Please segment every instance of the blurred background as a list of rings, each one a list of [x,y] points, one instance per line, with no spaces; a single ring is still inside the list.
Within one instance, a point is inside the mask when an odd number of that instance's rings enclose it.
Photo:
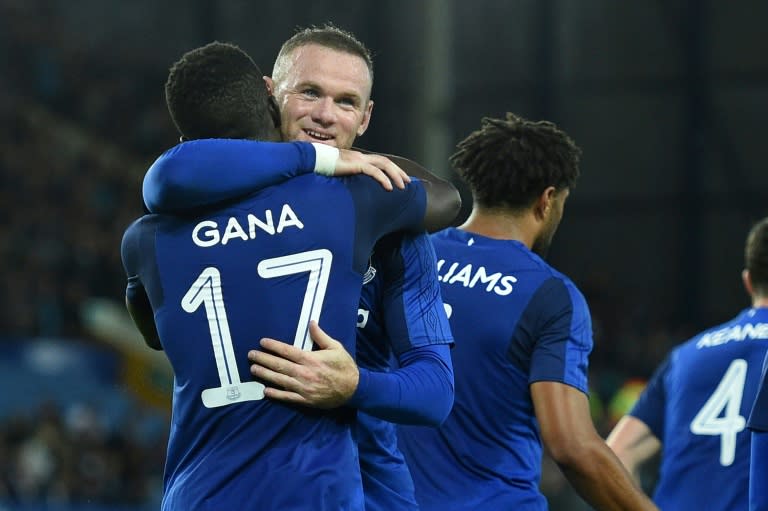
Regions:
[[[592,401],[596,425],[604,434],[633,401],[642,385],[670,349],[696,331],[725,320],[749,304],[740,282],[744,239],[751,224],[768,213],[768,179],[764,123],[768,116],[767,1],[665,0],[620,3],[612,0],[312,0],[130,0],[0,0],[0,256],[0,510],[157,510],[168,421],[169,376],[162,357],[146,349],[123,312],[124,276],[118,250],[123,230],[141,211],[140,183],[145,170],[158,154],[178,141],[164,104],[163,87],[169,65],[187,50],[214,40],[237,43],[268,73],[281,44],[298,28],[330,21],[354,33],[373,50],[376,71],[373,122],[358,146],[407,156],[455,181],[446,161],[455,143],[479,126],[480,118],[512,111],[533,119],[550,119],[566,130],[584,150],[581,180],[571,196],[549,259],[573,279],[586,295],[594,316],[595,349],[591,359]],[[554,511],[587,509],[568,488],[557,468],[547,461],[542,484]],[[467,194],[462,219],[472,204]]]

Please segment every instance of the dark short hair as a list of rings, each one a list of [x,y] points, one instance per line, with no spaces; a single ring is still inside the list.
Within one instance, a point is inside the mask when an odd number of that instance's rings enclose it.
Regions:
[[[749,271],[754,292],[762,296],[768,296],[768,218],[764,218],[755,224],[751,229],[748,235],[745,248],[745,267]]]
[[[274,122],[269,105],[269,95],[260,70],[251,58],[238,46],[217,41],[187,52],[171,67],[165,87],[166,101],[171,116],[180,133],[188,139],[213,138],[269,138],[274,130]]]
[[[371,53],[367,47],[350,32],[342,29],[329,22],[321,26],[313,26],[300,29],[282,45],[275,62],[277,67],[278,63],[299,47],[314,44],[360,57],[365,62],[368,69],[371,81],[373,81],[373,61]]]
[[[504,119],[487,117],[482,119],[480,129],[473,132],[457,145],[457,150],[450,158],[450,162],[472,191],[475,202],[480,206],[491,209],[498,208],[519,211],[530,206],[548,186],[553,186],[558,190],[573,188],[579,175],[579,162],[581,151],[570,137],[549,121],[530,121],[508,112]]]

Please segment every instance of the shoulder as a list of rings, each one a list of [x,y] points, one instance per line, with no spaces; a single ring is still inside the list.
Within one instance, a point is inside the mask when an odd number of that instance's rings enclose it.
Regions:
[[[574,315],[589,315],[588,305],[583,294],[571,279],[550,267],[542,272],[541,281],[535,295],[538,299],[538,302],[545,306],[553,308],[568,307],[572,309]]]
[[[122,243],[124,248],[137,240],[149,227],[153,219],[157,215],[145,215],[134,220],[125,230],[123,234]]]

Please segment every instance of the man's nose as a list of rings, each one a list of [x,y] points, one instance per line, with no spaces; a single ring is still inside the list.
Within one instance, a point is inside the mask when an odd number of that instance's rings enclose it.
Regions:
[[[315,103],[315,107],[312,112],[312,117],[314,121],[326,126],[332,124],[336,121],[336,106],[333,98],[327,97],[322,97]]]

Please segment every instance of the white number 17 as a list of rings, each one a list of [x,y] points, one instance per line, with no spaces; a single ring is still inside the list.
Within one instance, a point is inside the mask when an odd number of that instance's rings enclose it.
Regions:
[[[223,406],[239,402],[264,399],[264,385],[254,381],[242,382],[238,370],[221,287],[221,275],[216,267],[207,267],[200,274],[181,300],[181,306],[188,313],[193,314],[203,305],[207,316],[214,357],[220,380],[220,386],[203,390],[201,396],[204,406],[211,408]],[[309,321],[319,319],[330,274],[332,259],[332,253],[324,248],[290,255],[262,260],[257,267],[258,274],[264,278],[272,278],[308,272],[308,282],[299,316],[293,345],[307,351],[311,350],[312,342],[309,333]]]

